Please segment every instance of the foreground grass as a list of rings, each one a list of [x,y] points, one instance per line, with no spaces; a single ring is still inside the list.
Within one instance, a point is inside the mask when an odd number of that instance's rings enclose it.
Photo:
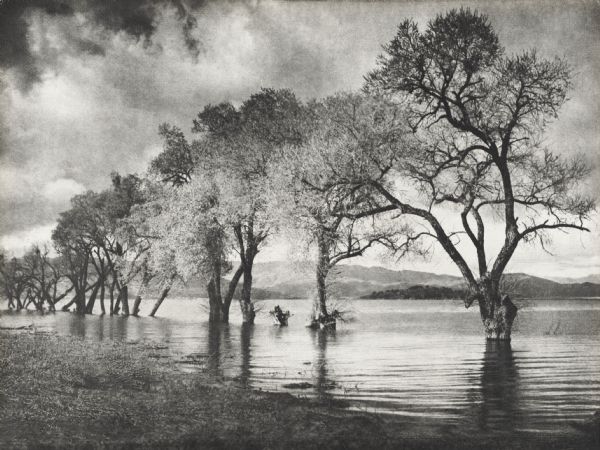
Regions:
[[[79,339],[39,333],[1,331],[0,336],[0,448],[280,448],[345,448],[586,448],[593,444],[584,434],[555,437],[507,436],[506,440],[495,437],[478,436],[425,424],[408,423],[398,418],[347,411],[282,394],[272,394],[241,389],[232,384],[216,383],[207,375],[200,373],[182,373],[161,348],[136,344],[110,342],[96,343]]]

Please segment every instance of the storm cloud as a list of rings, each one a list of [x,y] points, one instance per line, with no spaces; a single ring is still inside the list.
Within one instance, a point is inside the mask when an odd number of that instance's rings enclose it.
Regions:
[[[148,44],[155,32],[161,11],[167,8],[174,9],[180,22],[186,45],[193,54],[198,55],[199,42],[190,33],[196,23],[193,14],[204,2],[196,0],[185,1],[181,0],[5,0],[0,6],[0,68],[13,71],[20,89],[30,89],[33,83],[40,81],[41,73],[45,68],[32,52],[28,36],[31,15],[39,13],[49,16],[72,17],[77,15],[82,16],[93,24],[113,33],[122,32],[136,39],[142,39]],[[86,54],[104,54],[103,43],[71,34],[69,38],[72,50]]]

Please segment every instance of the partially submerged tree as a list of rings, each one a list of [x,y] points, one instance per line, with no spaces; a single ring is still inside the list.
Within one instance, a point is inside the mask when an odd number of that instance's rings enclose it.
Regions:
[[[72,301],[63,306],[64,311],[75,303],[77,312],[91,314],[97,298],[100,294],[101,310],[105,312],[104,299],[106,285],[109,285],[110,305],[110,314],[118,313],[121,307],[124,315],[129,315],[128,288],[129,283],[142,272],[144,267],[144,255],[148,248],[147,241],[131,233],[123,221],[129,216],[133,207],[143,202],[139,187],[141,180],[133,174],[123,177],[115,173],[112,176],[112,187],[99,193],[90,191],[74,197],[71,201],[71,209],[60,214],[57,226],[53,232],[52,239],[60,258],[65,276],[69,279],[75,291],[75,296]],[[90,298],[86,301],[87,290],[91,290]]]
[[[61,261],[61,271],[71,284],[75,295],[71,301],[61,308],[66,311],[74,303],[77,314],[86,314],[86,294],[89,283],[90,261],[95,245],[96,228],[87,208],[86,209],[88,197],[84,195],[76,196],[71,200],[72,208],[60,214],[58,223],[52,233],[52,241]]]
[[[402,245],[400,241],[406,230],[399,227],[391,229],[383,216],[368,220],[349,217],[345,214],[350,209],[370,207],[374,200],[367,189],[344,189],[340,184],[346,172],[361,173],[362,166],[357,158],[361,153],[360,147],[377,147],[380,152],[392,150],[406,136],[407,128],[396,106],[373,101],[363,96],[341,94],[309,105],[311,111],[310,126],[306,127],[307,136],[301,145],[286,147],[284,156],[272,168],[272,195],[276,201],[272,208],[292,227],[302,229],[316,250],[316,293],[313,309],[311,326],[334,328],[339,315],[336,311],[328,311],[328,277],[335,266],[342,261],[363,255],[366,250],[377,243],[392,249]]]
[[[51,311],[55,311],[55,304],[70,293],[74,286],[66,287],[59,286],[63,277],[59,270],[58,261],[54,260],[50,257],[50,248],[46,245],[41,246],[35,245],[22,257],[22,263],[24,274],[26,278],[28,295],[24,307],[25,309],[31,302],[37,310],[42,311],[46,307]]]
[[[594,201],[578,192],[578,186],[590,172],[583,159],[561,157],[542,146],[540,138],[549,120],[555,118],[566,97],[570,84],[570,70],[566,62],[559,59],[547,60],[530,51],[514,56],[506,56],[486,16],[462,8],[435,17],[422,32],[414,21],[407,20],[400,25],[396,36],[385,48],[377,69],[368,75],[366,88],[369,92],[388,95],[403,104],[410,113],[410,121],[422,148],[408,159],[396,158],[390,166],[388,155],[379,155],[377,151],[364,149],[375,173],[368,177],[345,183],[353,189],[360,185],[380,196],[378,207],[357,211],[355,218],[387,211],[419,219],[428,229],[416,237],[431,237],[439,243],[459,269],[469,287],[470,295],[465,301],[467,308],[477,299],[487,339],[509,340],[516,308],[500,289],[501,278],[519,243],[537,240],[544,246],[550,230],[587,230],[584,223],[594,206]],[[445,218],[449,211],[455,211],[476,257],[476,271],[467,263],[465,245],[459,247],[455,232],[449,230]],[[485,222],[493,218],[495,211],[504,225],[504,242],[494,258],[490,258]],[[419,198],[410,197],[392,181],[398,176],[411,181],[418,188]]]
[[[143,274],[133,310],[134,316],[138,312],[143,293],[148,286],[149,281],[153,280],[155,286],[159,288],[160,293],[149,315],[153,318],[169,293],[174,284],[182,280],[175,261],[176,249],[171,248],[167,245],[162,245],[163,234],[170,232],[163,220],[163,206],[168,204],[168,187],[162,183],[149,179],[144,179],[141,186],[142,194],[146,201],[133,206],[129,215],[122,221],[121,226],[124,235],[129,236],[133,243],[147,249],[143,256],[142,262]]]
[[[4,295],[7,299],[9,309],[13,309],[20,310],[25,308],[25,297],[28,281],[25,268],[20,260],[15,257],[9,258],[3,250],[0,254],[0,284]]]
[[[180,129],[166,125],[161,126],[160,132],[165,140],[165,151],[151,163],[151,171],[159,175],[163,181],[181,189],[201,178],[192,190],[195,196],[210,198],[210,205],[206,210],[213,219],[211,230],[216,238],[211,243],[222,242],[221,248],[239,255],[239,264],[233,273],[223,303],[228,312],[229,292],[233,294],[239,280],[243,279],[240,303],[244,323],[254,323],[255,312],[251,297],[252,287],[252,272],[254,261],[272,229],[271,219],[266,209],[265,189],[268,165],[279,155],[281,145],[299,142],[303,110],[293,94],[285,90],[264,89],[244,102],[239,109],[228,103],[206,106],[194,122],[193,131],[200,136],[190,144]],[[225,276],[230,254],[205,247],[206,256],[220,259],[214,261],[210,298],[219,298],[221,291],[221,281],[217,272]],[[205,234],[208,228],[198,230],[199,235]],[[224,314],[220,319],[227,320],[228,314]],[[194,232],[188,228],[186,232]]]
[[[225,293],[221,289],[222,278],[232,268],[227,259],[230,244],[223,227],[219,222],[218,198],[220,194],[210,177],[195,176],[190,182],[176,189],[164,189],[162,198],[155,201],[157,210],[148,220],[148,232],[156,238],[152,243],[151,253],[152,265],[165,279],[173,279],[178,275],[186,282],[196,277],[203,281],[206,287],[210,311],[209,318],[210,322],[228,322],[230,305],[239,279],[242,273],[241,268],[235,273]]]
[[[306,124],[306,110],[290,90],[263,89],[246,100],[238,110],[229,103],[206,106],[194,122],[194,132],[202,134],[202,139],[195,142],[197,170],[220,174],[216,179],[221,193],[220,204],[223,224],[227,223],[233,232],[233,249],[238,253],[243,276],[240,304],[244,323],[253,323],[255,312],[251,298],[252,286],[252,272],[254,260],[273,228],[272,214],[267,211],[268,167],[281,156],[281,148],[285,145],[299,145],[305,135],[302,131]]]

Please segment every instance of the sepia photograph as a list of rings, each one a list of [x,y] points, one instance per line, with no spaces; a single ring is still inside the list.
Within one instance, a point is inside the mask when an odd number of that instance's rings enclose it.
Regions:
[[[600,0],[316,0],[0,0],[0,449],[385,449],[586,450],[600,447]]]

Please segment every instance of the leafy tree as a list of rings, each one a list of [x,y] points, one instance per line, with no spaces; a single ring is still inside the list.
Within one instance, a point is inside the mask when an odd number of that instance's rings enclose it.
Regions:
[[[365,86],[368,92],[387,95],[400,102],[407,110],[420,150],[409,155],[400,151],[392,160],[373,149],[364,149],[371,161],[368,179],[357,179],[346,185],[355,187],[358,183],[380,197],[377,207],[356,212],[361,216],[387,211],[419,220],[428,229],[414,238],[434,238],[459,268],[471,293],[465,301],[467,308],[477,299],[487,339],[509,340],[516,307],[501,291],[501,277],[519,244],[536,240],[545,246],[550,230],[588,230],[583,224],[594,207],[593,199],[582,195],[578,188],[589,173],[589,166],[579,157],[565,158],[542,146],[541,138],[549,120],[556,118],[570,88],[570,68],[563,59],[543,59],[533,51],[506,56],[486,16],[462,8],[435,17],[422,32],[414,21],[407,20],[400,24],[397,34],[387,46],[378,63],[378,68],[368,75]],[[490,258],[489,243],[486,239],[490,220],[502,220],[504,227],[504,242],[494,258]],[[464,234],[476,257],[476,272],[467,261],[466,245],[458,246],[458,232]],[[410,196],[393,181],[399,176],[413,182],[417,196]],[[445,218],[454,211],[463,230],[450,231]]]
[[[109,275],[112,276],[109,293],[111,299],[110,314],[118,313],[121,307],[125,315],[129,315],[128,284],[143,271],[145,264],[144,254],[149,248],[144,238],[138,238],[124,222],[134,206],[145,201],[140,192],[140,180],[136,175],[121,176],[115,173],[112,177],[112,187],[100,193],[90,192],[76,196],[71,201],[72,205],[71,209],[62,213],[52,236],[57,251],[61,257],[65,274],[75,288],[74,300],[62,307],[67,310],[74,302],[78,313],[92,313],[96,298],[100,294],[102,312],[105,311],[104,302],[105,288]],[[85,291],[92,290],[90,297],[86,304]],[[148,282],[147,278],[142,277],[142,284]],[[90,269],[96,269],[92,278]],[[117,293],[116,302],[114,298],[115,289]]]
[[[290,90],[263,89],[246,100],[239,109],[228,103],[205,107],[194,122],[194,132],[201,134],[201,139],[195,142],[198,172],[219,173],[215,180],[219,185],[222,223],[226,224],[233,233],[233,247],[238,254],[243,277],[240,304],[244,322],[253,323],[255,312],[251,299],[252,283],[252,271],[254,260],[275,224],[268,209],[268,169],[281,155],[281,148],[285,145],[295,146],[301,143],[306,125],[306,110]]]
[[[234,275],[224,296],[221,290],[221,277],[231,269],[227,256],[229,249],[229,241],[224,227],[219,221],[218,197],[219,193],[216,185],[210,177],[194,176],[190,182],[176,189],[163,189],[162,195],[145,206],[154,210],[146,219],[147,232],[153,239],[150,254],[152,268],[170,283],[178,276],[186,282],[197,276],[205,283],[209,300],[210,322],[228,322],[229,310],[237,283],[242,274],[241,268]]]
[[[59,255],[61,264],[60,270],[70,282],[75,292],[74,300],[63,306],[63,310],[67,310],[71,305],[75,304],[77,314],[82,314],[86,313],[86,292],[88,287],[90,262],[97,237],[97,229],[86,208],[88,199],[93,193],[76,196],[71,200],[72,208],[60,214],[58,223],[52,233],[52,239],[55,249]]]
[[[226,273],[221,269],[228,267],[229,252],[234,251],[239,255],[239,265],[232,275],[230,286],[222,304],[229,308],[229,292],[233,293],[238,282],[243,277],[240,305],[244,322],[253,323],[255,314],[251,298],[252,284],[252,271],[254,260],[272,229],[273,224],[266,210],[265,189],[269,164],[280,154],[281,145],[300,142],[304,111],[292,92],[285,90],[264,89],[244,102],[239,109],[228,103],[206,106],[198,115],[193,130],[199,137],[189,144],[180,129],[166,125],[161,126],[160,131],[165,140],[165,151],[151,163],[151,171],[159,175],[163,181],[182,189],[188,185],[195,184],[191,191],[183,190],[184,194],[199,197],[207,200],[196,210],[213,218],[208,228],[204,222],[197,232],[197,239],[210,231],[215,238],[206,242],[220,243],[221,250],[204,248],[205,252],[215,258],[224,258],[213,263],[213,284],[209,284],[209,298],[219,298],[221,290],[220,274]],[[187,207],[185,202],[180,203],[175,202],[165,209],[175,221],[176,212],[172,205],[180,204],[183,209]],[[182,225],[182,234],[194,232]],[[195,262],[205,268],[201,255]],[[181,214],[178,220],[182,221],[186,214]],[[180,269],[187,271],[185,263]],[[198,273],[204,273],[204,269],[199,269]]]
[[[311,102],[308,107],[311,111],[310,124],[306,129],[307,136],[301,145],[288,145],[282,158],[271,168],[272,194],[275,201],[272,207],[292,228],[301,228],[308,238],[308,243],[316,248],[316,292],[312,316],[312,326],[335,327],[338,311],[328,311],[328,276],[337,264],[344,260],[360,256],[375,243],[394,250],[408,250],[408,244],[402,242],[402,237],[407,231],[402,228],[391,229],[382,215],[368,221],[359,218],[349,217],[346,213],[349,208],[371,207],[374,200],[368,190],[339,188],[346,173],[363,176],[364,165],[359,162],[360,148],[375,146],[380,152],[391,151],[405,136],[407,128],[395,105],[377,102],[360,95],[342,94],[320,101]]]

